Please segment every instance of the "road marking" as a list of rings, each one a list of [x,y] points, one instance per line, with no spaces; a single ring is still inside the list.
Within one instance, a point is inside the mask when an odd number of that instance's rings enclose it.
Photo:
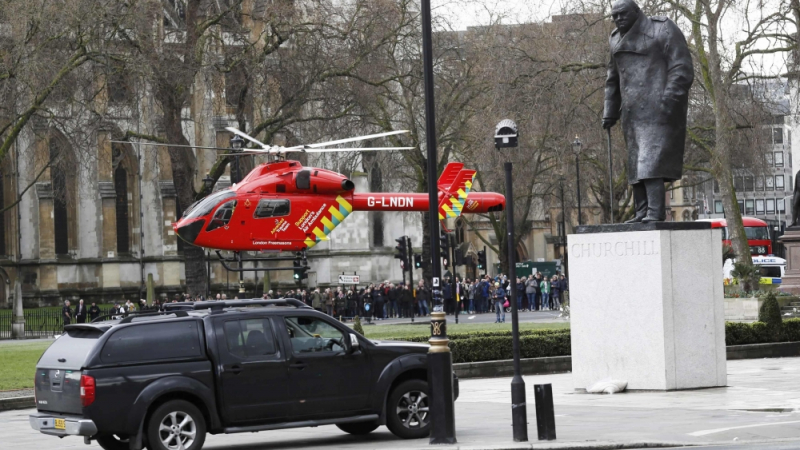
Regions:
[[[789,424],[796,424],[800,423],[800,421],[791,421],[789,422],[782,422],[768,423],[756,424],[733,427],[715,429],[696,431],[697,432],[688,433],[688,435],[697,437],[702,436],[733,430],[767,426],[784,425]]]

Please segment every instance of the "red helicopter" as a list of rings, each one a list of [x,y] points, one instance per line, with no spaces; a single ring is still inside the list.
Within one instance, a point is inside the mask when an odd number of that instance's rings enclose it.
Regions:
[[[404,150],[410,148],[370,148],[326,149],[322,147],[407,132],[400,131],[347,139],[320,144],[285,148],[269,146],[234,128],[227,128],[231,132],[260,145],[262,149],[249,149],[234,155],[251,154],[279,154],[279,160],[259,165],[238,183],[229,188],[217,191],[189,207],[173,227],[180,238],[193,245],[212,249],[236,251],[282,251],[301,252],[311,248],[319,242],[329,240],[328,236],[352,211],[429,211],[429,197],[427,193],[356,193],[354,183],[343,175],[329,170],[304,166],[298,161],[281,159],[286,152],[359,151],[372,150]],[[484,213],[504,210],[505,198],[502,194],[486,192],[471,192],[476,171],[463,169],[464,164],[453,162],[447,165],[438,181],[439,220],[456,217],[463,213]]]

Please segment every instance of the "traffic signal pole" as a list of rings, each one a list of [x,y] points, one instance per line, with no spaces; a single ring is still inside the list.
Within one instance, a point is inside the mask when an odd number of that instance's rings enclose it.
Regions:
[[[411,239],[408,237],[406,237],[407,241],[408,255],[409,279],[409,289],[412,293],[412,298],[413,296],[414,289],[414,285],[413,276],[415,267],[414,262],[414,257],[413,248],[411,244]],[[414,315],[413,298],[412,299],[412,303],[410,307],[410,311],[411,321],[414,322]]]
[[[438,162],[436,146],[435,110],[434,93],[431,12],[430,0],[421,0],[422,38],[423,61],[426,147],[427,155],[427,180],[429,200],[428,220],[432,270],[431,289],[433,308],[431,315],[431,330],[430,347],[428,355],[428,378],[430,399],[429,414],[431,422],[430,444],[456,444],[454,409],[452,361],[446,331],[446,316],[442,310],[440,284],[441,277],[440,254],[436,238],[439,234],[438,211]]]

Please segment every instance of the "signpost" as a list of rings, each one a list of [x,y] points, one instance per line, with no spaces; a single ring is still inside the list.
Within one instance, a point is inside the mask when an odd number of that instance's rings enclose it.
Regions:
[[[345,275],[343,274],[338,276],[338,284],[347,285],[356,285],[360,283],[360,276],[356,275]]]

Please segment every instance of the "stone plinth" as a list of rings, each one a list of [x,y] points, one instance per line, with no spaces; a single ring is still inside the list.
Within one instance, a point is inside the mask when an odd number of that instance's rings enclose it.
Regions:
[[[796,295],[800,295],[800,227],[788,227],[783,235],[778,239],[784,244],[786,264],[785,273],[781,280],[780,291]]]
[[[575,389],[585,389],[595,382],[608,378],[627,381],[630,390],[671,390],[726,386],[726,360],[722,268],[722,238],[720,229],[712,230],[708,224],[688,223],[685,230],[675,223],[659,224],[580,227],[577,234],[568,235],[573,379]]]

